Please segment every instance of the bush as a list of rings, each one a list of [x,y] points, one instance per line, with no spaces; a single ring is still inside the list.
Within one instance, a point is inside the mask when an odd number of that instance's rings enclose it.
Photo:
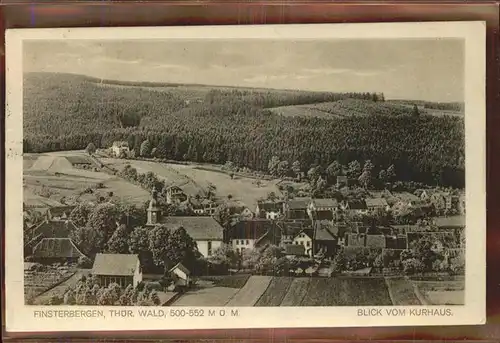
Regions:
[[[77,264],[79,268],[87,269],[92,268],[92,263],[91,259],[85,256],[81,256],[78,260],[78,264]]]

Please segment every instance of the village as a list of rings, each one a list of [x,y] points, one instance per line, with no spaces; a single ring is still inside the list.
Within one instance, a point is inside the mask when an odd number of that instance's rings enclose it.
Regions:
[[[138,220],[128,213],[120,213],[120,218],[99,226],[108,231],[101,247],[85,248],[97,233],[89,228],[89,221],[107,208],[116,208],[115,212],[122,212],[121,199],[101,197],[95,202],[80,200],[67,204],[36,209],[25,207],[25,293],[28,303],[56,304],[100,304],[186,306],[204,304],[214,306],[265,306],[308,305],[308,297],[317,301],[309,292],[317,292],[322,279],[337,280],[332,282],[349,282],[356,280],[381,281],[388,290],[381,291],[389,304],[398,302],[390,283],[405,284],[406,290],[416,283],[408,278],[425,275],[454,281],[464,274],[465,195],[462,190],[436,188],[398,189],[386,177],[377,187],[366,178],[373,168],[367,160],[354,179],[349,172],[337,172],[326,186],[320,171],[282,178],[281,193],[270,192],[252,204],[217,195],[217,189],[201,192],[189,183],[168,184],[150,172],[138,182],[138,171],[126,164],[120,171],[106,166],[107,159],[114,158],[129,161],[142,158],[161,164],[151,151],[140,158],[130,151],[127,142],[118,141],[108,149],[98,152],[91,146],[82,160],[92,160],[91,167],[74,163],[74,168],[102,170],[139,185],[149,193],[145,205],[134,210]],[[417,291],[407,303],[430,304],[429,298]],[[244,178],[245,174],[227,165],[220,170],[233,178]],[[84,205],[93,209],[95,216],[88,211],[85,220],[81,219]],[[294,284],[308,283],[307,287],[297,287],[301,292],[293,292]],[[299,177],[307,187],[293,187]],[[142,238],[142,249],[134,248]],[[100,221],[109,221],[105,214]]]

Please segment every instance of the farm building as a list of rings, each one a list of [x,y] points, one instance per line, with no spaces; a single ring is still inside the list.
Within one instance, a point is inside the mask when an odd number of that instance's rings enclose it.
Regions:
[[[116,283],[123,288],[127,287],[129,285],[136,287],[142,280],[142,270],[138,255],[132,254],[97,254],[95,258],[92,270],[92,275],[98,278],[100,285],[106,287],[112,283]]]
[[[191,282],[190,277],[191,273],[182,263],[178,263],[173,267],[169,270],[169,274],[173,277],[175,286],[178,287],[187,287],[189,286]]]
[[[46,264],[50,264],[58,262],[63,263],[76,263],[80,257],[85,256],[76,246],[70,238],[42,238],[34,247],[32,256],[34,261]]]
[[[284,202],[282,201],[261,200],[257,202],[256,212],[256,216],[260,218],[264,218],[273,220],[277,219],[283,215]]]
[[[73,167],[82,168],[97,166],[94,162],[89,156],[83,155],[76,155],[72,156],[66,156],[66,159],[71,163]]]
[[[58,206],[56,207],[52,207],[47,210],[46,215],[47,216],[49,220],[64,220],[68,219],[75,206]]]
[[[128,156],[130,152],[130,150],[128,142],[124,141],[114,141],[111,148],[113,155],[117,157]]]
[[[311,200],[310,198],[303,197],[301,198],[296,198],[290,199],[285,203],[284,208],[285,214],[287,219],[300,220],[305,220],[309,219],[307,212],[308,206]]]

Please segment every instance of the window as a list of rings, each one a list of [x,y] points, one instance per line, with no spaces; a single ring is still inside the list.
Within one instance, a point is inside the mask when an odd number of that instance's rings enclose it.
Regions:
[[[243,254],[245,250],[245,249],[243,246],[241,249],[241,253]]]
[[[249,240],[246,240],[246,245],[249,245]]]
[[[212,254],[212,243],[213,242],[209,241],[207,243],[208,250],[207,248],[208,252],[208,256],[211,256]]]
[[[312,242],[308,241],[306,243],[307,248],[308,247],[310,247],[310,243]]]

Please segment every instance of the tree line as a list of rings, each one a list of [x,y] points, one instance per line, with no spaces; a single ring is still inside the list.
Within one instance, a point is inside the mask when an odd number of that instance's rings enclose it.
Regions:
[[[411,180],[446,186],[463,187],[465,171],[464,162],[464,118],[438,117],[421,114],[417,116],[407,115],[394,116],[380,115],[356,116],[337,119],[298,117],[286,117],[273,114],[265,107],[279,104],[296,104],[302,101],[323,101],[332,95],[323,96],[289,92],[282,96],[274,92],[258,93],[213,91],[208,93],[202,103],[186,104],[179,93],[155,92],[145,90],[113,89],[97,90],[87,84],[74,95],[76,86],[61,89],[54,98],[66,93],[65,102],[39,101],[36,96],[25,94],[26,100],[23,147],[25,152],[37,152],[84,149],[91,142],[100,148],[110,147],[115,140],[126,140],[136,153],[140,151],[141,145],[145,140],[149,141],[156,156],[167,159],[222,164],[231,161],[238,166],[260,171],[265,171],[271,158],[275,155],[291,164],[298,160],[301,171],[307,172],[314,164],[326,167],[334,161],[345,165],[354,160],[363,161],[370,160],[376,166],[395,165],[399,181]],[[139,125],[131,126],[117,123],[128,117],[125,113],[135,113],[140,119],[126,119],[125,123],[137,121]],[[356,96],[350,94],[337,96]],[[68,113],[73,117],[68,120]]]

